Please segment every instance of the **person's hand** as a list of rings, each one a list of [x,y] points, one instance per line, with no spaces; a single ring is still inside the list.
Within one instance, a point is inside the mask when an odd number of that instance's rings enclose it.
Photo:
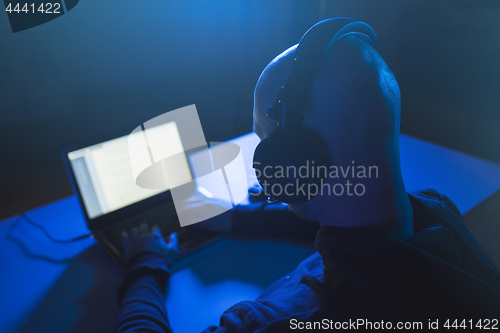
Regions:
[[[194,194],[185,200],[176,208],[181,211],[182,214],[188,215],[190,219],[200,221],[201,219],[201,222],[194,224],[198,227],[207,230],[219,232],[228,232],[231,230],[232,212],[233,214],[232,204],[223,200],[208,197],[197,190]]]
[[[123,230],[121,239],[123,244],[125,257],[127,262],[134,256],[140,253],[147,252],[151,252],[168,257],[172,262],[175,258],[178,250],[178,245],[177,234],[174,232],[170,235],[167,243],[162,236],[161,232],[157,226],[153,226],[150,231],[148,224],[141,224],[138,228],[136,227],[131,229],[130,232],[124,231]]]

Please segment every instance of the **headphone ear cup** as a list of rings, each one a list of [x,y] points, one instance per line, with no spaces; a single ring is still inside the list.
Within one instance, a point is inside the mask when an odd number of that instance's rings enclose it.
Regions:
[[[304,202],[309,200],[320,191],[325,175],[319,175],[317,171],[318,166],[327,166],[328,160],[324,142],[313,132],[301,127],[294,127],[285,129],[279,129],[269,137],[263,140],[257,147],[254,154],[253,166],[256,171],[257,178],[266,194],[281,202],[288,203]]]

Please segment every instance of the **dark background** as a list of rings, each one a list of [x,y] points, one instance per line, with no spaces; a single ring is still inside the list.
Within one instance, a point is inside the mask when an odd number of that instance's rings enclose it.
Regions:
[[[500,2],[452,0],[445,1],[413,0],[356,1],[314,0],[226,0],[218,1],[184,0],[121,1],[117,0],[83,0],[70,13],[38,27],[13,34],[5,12],[0,17],[0,219],[70,195],[72,191],[58,150],[70,144],[118,130],[130,131],[143,122],[162,113],[195,103],[208,141],[226,140],[252,130],[253,87],[266,64],[282,51],[298,42],[302,34],[317,21],[328,17],[347,16],[367,21],[379,35],[380,52],[398,78],[403,98],[403,132],[439,144],[500,163],[499,133],[500,81]]]

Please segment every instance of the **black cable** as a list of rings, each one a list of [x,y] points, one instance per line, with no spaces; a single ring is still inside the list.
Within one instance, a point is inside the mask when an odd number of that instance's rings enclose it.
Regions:
[[[30,224],[35,227],[41,230],[46,236],[49,240],[55,243],[62,244],[70,243],[76,241],[91,237],[93,237],[92,233],[77,237],[72,239],[62,240],[57,239],[53,238],[43,226],[35,222],[24,213],[20,214],[20,219],[23,219]]]

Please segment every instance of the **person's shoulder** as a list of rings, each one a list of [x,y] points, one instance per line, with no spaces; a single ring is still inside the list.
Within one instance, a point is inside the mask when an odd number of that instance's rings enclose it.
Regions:
[[[462,220],[463,218],[458,208],[448,196],[433,189],[424,189],[422,190],[413,191],[408,193],[410,198],[411,201],[415,202],[416,199],[417,201],[431,209],[440,213],[446,213],[454,215],[458,218]],[[412,198],[415,200],[411,200]]]

